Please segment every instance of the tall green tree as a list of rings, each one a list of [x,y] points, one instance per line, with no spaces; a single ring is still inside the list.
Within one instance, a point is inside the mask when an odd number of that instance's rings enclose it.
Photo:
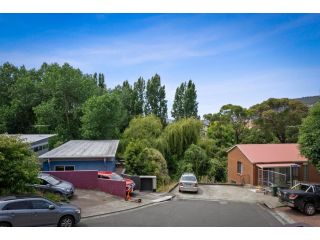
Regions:
[[[198,118],[198,108],[197,95],[195,87],[195,85],[192,81],[190,79],[188,83],[185,82],[180,85],[176,90],[175,97],[171,113],[173,117],[177,120],[181,119],[182,118],[187,118],[191,117]]]
[[[81,123],[80,119],[82,115],[82,105],[88,98],[99,93],[98,88],[92,76],[84,75],[79,69],[75,69],[68,64],[60,66],[57,64],[50,64],[52,65],[43,64],[40,70],[42,80],[40,84],[44,96],[42,103],[33,108],[36,115],[38,125],[47,125],[49,132],[58,133],[62,140],[66,140],[79,138],[81,134],[80,133]]]
[[[299,141],[301,153],[305,156],[320,170],[320,104],[319,102],[313,106],[310,110],[309,115],[304,119],[302,124],[300,128],[299,137]]]
[[[36,183],[39,170],[39,166],[37,158],[35,154],[31,149],[29,145],[17,138],[6,136],[8,135],[0,135],[0,195],[19,194],[30,191],[26,184]]]
[[[106,89],[106,87],[104,75],[103,73],[99,73],[98,78],[98,86],[102,89]]]
[[[193,80],[189,80],[188,85],[187,83],[184,97],[184,107],[185,117],[191,117],[198,118],[198,109],[197,94],[196,90],[195,85],[192,81]]]
[[[153,114],[157,116],[161,119],[162,123],[166,123],[167,115],[167,102],[166,97],[165,88],[164,84],[162,87],[160,76],[157,74],[148,80],[146,90],[146,98],[145,113],[146,115],[151,114]]]
[[[222,117],[224,119],[229,123],[231,124],[234,130],[235,143],[237,144],[241,142],[244,137],[245,133],[248,128],[247,125],[249,121],[248,112],[246,109],[238,105],[227,104],[227,105],[222,106],[219,113]]]
[[[135,116],[144,114],[145,98],[145,80],[141,77],[134,83],[133,92],[133,113]]]
[[[185,98],[185,93],[186,83],[181,83],[181,84],[176,90],[173,104],[171,113],[172,117],[176,120],[178,120],[185,117],[185,106],[184,102]]]
[[[297,142],[297,131],[292,131],[292,128],[299,126],[302,122],[302,119],[306,116],[308,112],[308,108],[302,103],[300,101],[292,100],[285,98],[279,99],[271,98],[267,100],[250,108],[251,113],[251,118],[254,119],[254,124],[262,130],[271,132],[281,143],[285,143],[289,142]]]
[[[82,124],[81,131],[82,137],[88,139],[112,139],[120,137],[120,129],[122,121],[123,113],[123,109],[121,106],[121,102],[117,94],[111,93],[106,93],[101,96],[94,96],[90,98],[84,103],[83,108],[83,115],[81,119]]]

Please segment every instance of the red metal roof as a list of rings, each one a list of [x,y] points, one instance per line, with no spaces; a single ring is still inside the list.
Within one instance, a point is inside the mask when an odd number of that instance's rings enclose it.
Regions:
[[[302,162],[306,162],[309,160],[300,154],[300,153],[298,144],[239,144],[228,150],[230,151],[237,146],[243,154],[247,157],[250,162],[255,163],[289,163]]]

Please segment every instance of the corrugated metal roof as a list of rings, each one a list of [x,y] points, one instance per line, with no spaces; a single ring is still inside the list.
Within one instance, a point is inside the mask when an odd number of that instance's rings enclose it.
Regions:
[[[42,159],[63,158],[98,158],[115,157],[119,142],[119,140],[72,140],[42,155],[38,157]]]
[[[239,144],[228,150],[228,152],[237,147],[238,147],[243,154],[247,157],[250,162],[255,163],[279,163],[302,162],[306,162],[309,160],[300,154],[300,153],[298,144]]]
[[[57,134],[6,134],[4,135],[11,136],[18,137],[18,138],[31,144],[42,140],[47,139],[56,135]]]

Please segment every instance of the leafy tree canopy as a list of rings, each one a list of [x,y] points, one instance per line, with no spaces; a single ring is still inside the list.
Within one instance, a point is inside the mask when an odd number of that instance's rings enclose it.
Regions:
[[[12,194],[25,192],[30,191],[29,187],[26,185],[29,184],[36,183],[39,169],[39,166],[37,158],[34,152],[31,150],[29,145],[14,137],[10,137],[6,135],[0,135],[0,195]]]
[[[300,128],[299,137],[299,141],[301,153],[305,156],[320,170],[320,103],[318,103],[312,107],[308,116],[304,119],[302,124]]]

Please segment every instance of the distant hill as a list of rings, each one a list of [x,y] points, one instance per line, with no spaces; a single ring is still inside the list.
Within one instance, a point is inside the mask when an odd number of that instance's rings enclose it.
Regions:
[[[320,96],[307,96],[309,97],[296,98],[292,100],[296,100],[299,101],[303,103],[309,107],[313,106],[316,102],[320,101]]]

